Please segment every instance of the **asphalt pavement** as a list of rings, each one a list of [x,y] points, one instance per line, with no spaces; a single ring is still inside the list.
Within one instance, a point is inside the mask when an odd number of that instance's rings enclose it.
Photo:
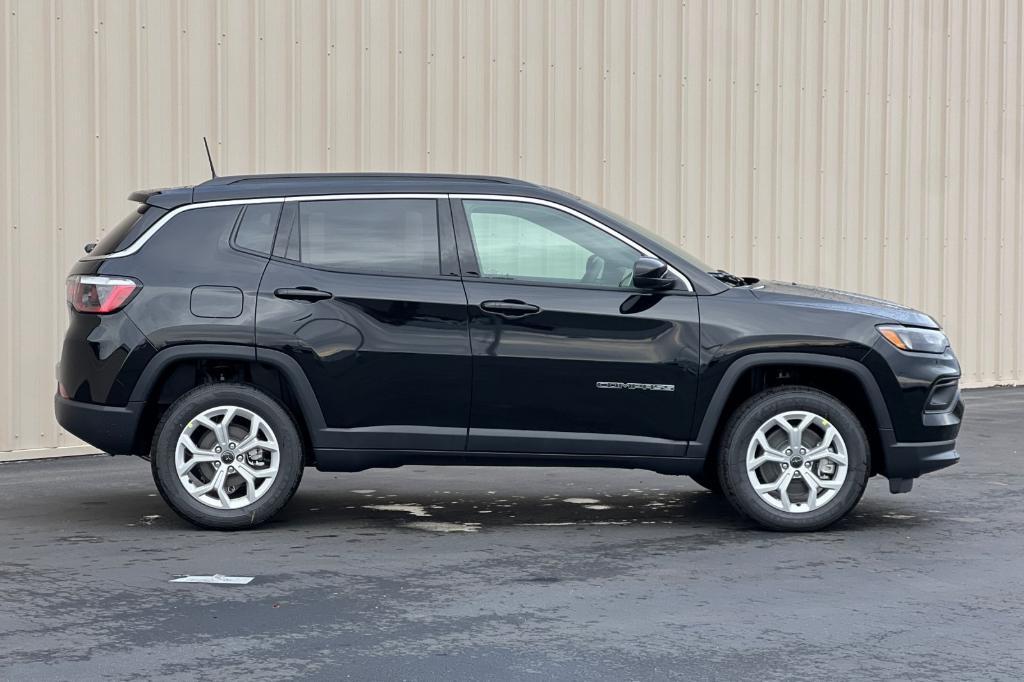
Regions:
[[[98,456],[0,465],[0,679],[288,678],[413,680],[884,679],[1021,679],[1024,675],[1024,389],[986,389],[966,393],[967,415],[960,441],[962,464],[919,480],[909,495],[889,495],[885,479],[875,478],[854,514],[826,533],[794,535],[763,532],[738,519],[725,502],[686,479],[639,471],[594,469],[414,467],[349,474],[307,472],[296,498],[274,522],[256,531],[230,533],[199,531],[177,518],[156,495],[146,461]],[[172,584],[177,576],[214,574],[254,577],[249,585]]]

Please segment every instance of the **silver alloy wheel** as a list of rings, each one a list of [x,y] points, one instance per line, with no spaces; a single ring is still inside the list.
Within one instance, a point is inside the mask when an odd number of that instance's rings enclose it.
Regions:
[[[238,406],[219,406],[204,411],[189,421],[178,438],[175,450],[175,466],[178,477],[187,492],[204,505],[221,509],[237,509],[253,503],[269,491],[277,477],[280,461],[280,453],[277,438],[267,422],[253,411]]]
[[[761,499],[775,509],[792,513],[805,513],[824,507],[836,497],[846,478],[848,470],[848,454],[846,444],[838,430],[828,421],[819,415],[804,411],[788,411],[774,416],[759,427],[749,443],[746,459],[747,475],[750,483]]]

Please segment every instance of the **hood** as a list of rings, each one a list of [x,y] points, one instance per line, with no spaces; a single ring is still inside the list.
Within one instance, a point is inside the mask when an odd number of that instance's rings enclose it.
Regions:
[[[917,310],[878,298],[838,290],[791,283],[764,281],[751,288],[752,293],[759,299],[763,301],[787,305],[801,306],[851,312],[875,317],[909,326],[932,328],[940,328],[937,322],[929,316]]]

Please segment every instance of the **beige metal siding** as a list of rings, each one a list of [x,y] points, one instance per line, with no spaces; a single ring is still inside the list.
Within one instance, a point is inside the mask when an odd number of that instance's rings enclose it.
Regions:
[[[1020,1],[601,1],[170,1],[0,0],[0,218],[3,222],[0,246],[0,451],[75,445],[52,421],[53,369],[65,323],[63,277],[82,247],[130,210],[125,195],[135,188],[200,182],[208,175],[200,137],[209,134],[221,173],[338,170],[446,171],[511,175],[561,187],[631,216],[714,263],[738,273],[827,285],[891,298],[928,311],[948,328],[971,385],[1024,381],[1024,15]]]

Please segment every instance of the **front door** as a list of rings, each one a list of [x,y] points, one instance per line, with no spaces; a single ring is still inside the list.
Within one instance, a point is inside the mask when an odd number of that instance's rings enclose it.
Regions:
[[[698,330],[697,297],[681,288],[657,293],[633,288],[631,280],[633,262],[645,254],[582,215],[543,201],[489,197],[454,200],[453,205],[469,309],[473,370],[472,407],[468,446],[473,451],[660,456],[684,456],[697,384]]]
[[[261,281],[257,312],[256,346],[282,351],[296,359],[309,380],[319,402],[327,428],[313,436],[319,448],[463,451],[467,434],[471,364],[468,337],[467,304],[456,261],[449,204],[446,197],[389,197],[290,201],[286,205],[274,254]]]

